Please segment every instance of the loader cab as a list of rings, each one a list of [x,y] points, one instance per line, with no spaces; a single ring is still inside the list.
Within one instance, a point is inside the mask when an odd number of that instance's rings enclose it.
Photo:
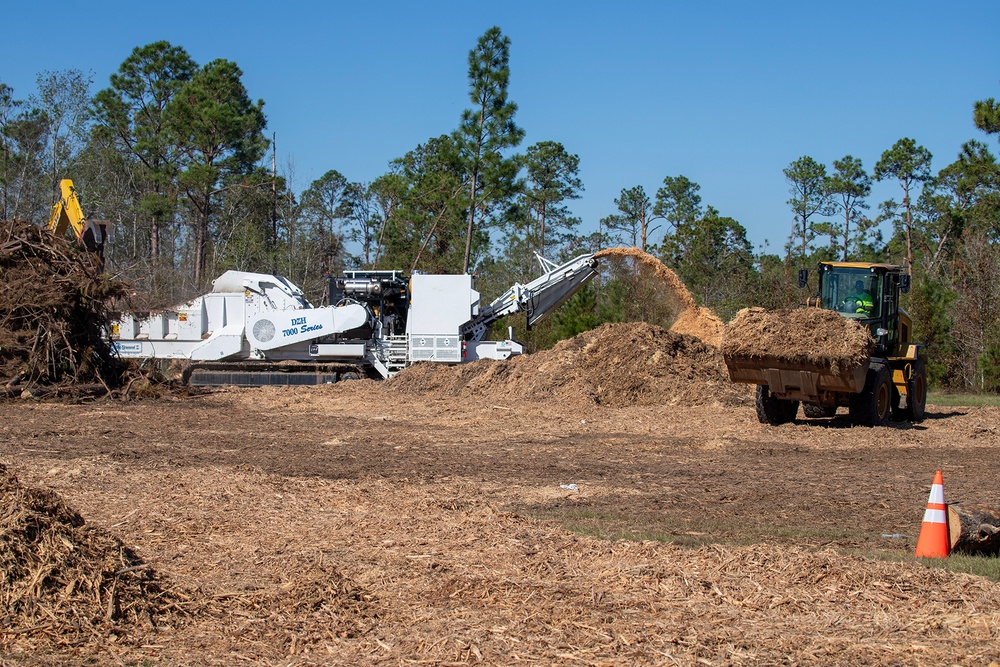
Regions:
[[[882,311],[883,299],[884,274],[865,268],[847,266],[842,267],[820,264],[820,300],[822,307],[836,311],[849,318],[861,320],[880,319]]]
[[[821,262],[818,267],[820,291],[816,305],[822,308],[833,310],[847,318],[856,320],[869,329],[876,344],[875,355],[885,357],[893,355],[896,348],[900,343],[909,339],[909,318],[899,310],[899,294],[909,290],[909,277],[903,268],[895,265],[852,262]]]

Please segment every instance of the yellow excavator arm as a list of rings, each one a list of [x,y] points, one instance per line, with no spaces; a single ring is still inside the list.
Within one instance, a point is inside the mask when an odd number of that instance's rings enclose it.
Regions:
[[[90,252],[97,255],[100,266],[103,266],[103,257],[104,246],[109,234],[109,223],[105,221],[88,221],[83,214],[72,179],[64,179],[60,181],[61,199],[54,205],[48,225],[48,229],[55,235],[65,234],[68,228],[72,227],[76,240]]]

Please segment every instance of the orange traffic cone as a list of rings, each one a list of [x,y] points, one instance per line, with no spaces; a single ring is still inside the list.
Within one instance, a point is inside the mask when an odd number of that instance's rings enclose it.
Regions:
[[[950,547],[950,541],[947,520],[947,509],[945,504],[943,486],[943,476],[941,471],[937,471],[934,478],[915,552],[915,557],[936,558],[948,558]]]

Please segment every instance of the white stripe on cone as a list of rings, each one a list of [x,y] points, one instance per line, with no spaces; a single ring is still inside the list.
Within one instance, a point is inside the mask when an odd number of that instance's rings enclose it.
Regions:
[[[947,520],[946,511],[937,509],[926,509],[923,519],[923,523],[935,523],[946,524]]]
[[[929,504],[945,504],[944,496],[943,487],[942,485],[932,485],[932,487],[928,501]]]

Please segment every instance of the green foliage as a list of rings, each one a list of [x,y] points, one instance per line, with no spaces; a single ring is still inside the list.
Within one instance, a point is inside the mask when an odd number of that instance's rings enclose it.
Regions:
[[[665,264],[674,271],[700,304],[716,311],[724,318],[728,319],[745,304],[743,296],[754,279],[753,254],[744,226],[732,218],[723,216],[711,205],[704,211],[701,206],[700,186],[683,176],[665,178],[663,187],[658,190],[653,213],[667,221],[671,228],[665,236],[661,248],[661,256]]]
[[[960,406],[964,407],[987,406],[1000,407],[1000,396],[996,395],[991,395],[960,393],[948,391],[935,391],[928,392],[927,401],[928,405],[943,406]]]
[[[523,159],[526,177],[519,199],[522,207],[526,213],[524,225],[515,229],[527,237],[530,250],[546,256],[555,254],[573,238],[575,230],[581,222],[579,218],[572,216],[565,202],[579,197],[583,187],[579,174],[579,156],[568,153],[562,144],[552,141],[543,141],[529,147]]]
[[[326,273],[337,274],[345,268],[345,225],[354,208],[358,186],[350,183],[339,171],[331,170],[314,181],[302,195],[299,212],[301,228],[299,242],[308,243],[309,263],[321,275]]]
[[[864,170],[860,159],[847,155],[843,159],[833,161],[834,173],[827,178],[825,187],[831,198],[832,206],[843,215],[841,224],[827,223],[817,227],[818,233],[830,235],[830,251],[845,261],[852,257],[858,258],[864,254],[864,247],[869,236],[874,230],[874,222],[866,218],[862,212],[870,207],[865,200],[871,194],[871,178]]]
[[[469,205],[468,194],[463,177],[465,162],[459,146],[452,136],[446,135],[430,140],[391,164],[392,178],[381,182],[382,194],[394,202],[393,214],[386,219],[381,241],[380,264],[411,271],[420,269],[429,273],[457,273],[462,270],[466,250],[472,256],[482,252],[488,244],[488,237],[483,230],[474,230],[468,246],[464,244],[462,230]]]
[[[263,100],[252,103],[241,80],[242,72],[236,64],[219,58],[207,64],[192,75],[165,108],[164,113],[172,139],[176,144],[180,154],[181,169],[178,175],[178,184],[186,199],[193,224],[194,245],[193,282],[198,285],[210,278],[206,273],[213,223],[217,217],[216,200],[223,187],[254,171],[254,166],[263,155],[269,143],[262,133],[267,123],[262,110]]]
[[[699,194],[700,186],[682,175],[677,177],[665,177],[663,186],[657,191],[654,209],[654,215],[662,217],[672,226],[675,236],[682,236],[684,225],[692,225],[697,218],[702,214],[701,199]]]
[[[92,192],[108,189],[106,196],[129,202],[138,224],[124,232],[130,236],[131,243],[115,243],[110,254],[120,263],[144,266],[146,270],[140,273],[140,285],[150,292],[166,292],[176,272],[173,261],[178,232],[175,219],[179,195],[176,180],[179,168],[180,154],[167,125],[165,110],[182,86],[192,78],[197,66],[184,49],[161,40],[133,50],[110,80],[110,86],[95,94],[92,106],[96,124],[91,137],[91,146],[104,177],[94,180],[87,189]],[[108,187],[113,180],[121,183],[121,187]]]
[[[499,27],[494,26],[478,39],[476,48],[470,51],[468,59],[469,97],[474,107],[463,112],[460,126],[453,136],[461,159],[462,174],[468,193],[467,224],[462,272],[466,273],[473,266],[472,255],[479,222],[490,217],[498,208],[504,208],[515,193],[519,160],[505,156],[504,151],[518,147],[525,133],[515,122],[516,104],[508,100],[510,39],[503,35]]]
[[[804,293],[797,288],[797,272],[800,267],[790,256],[781,257],[777,255],[764,253],[757,256],[756,275],[743,299],[743,307],[756,306],[772,309],[789,308],[804,303],[810,292]],[[818,285],[813,284],[814,291],[818,291]]]
[[[977,128],[991,134],[1000,134],[1000,104],[993,98],[989,98],[985,100],[977,101],[974,105],[974,121]]]
[[[655,212],[653,204],[641,185],[621,190],[620,196],[614,200],[619,212],[601,219],[602,227],[612,240],[616,240],[621,244],[637,247],[644,251],[650,250],[652,234],[660,228],[655,222],[662,217]]]
[[[51,186],[56,187],[63,174],[73,173],[77,159],[85,144],[90,122],[90,89],[93,77],[78,70],[70,69],[61,71],[45,71],[37,76],[36,84],[38,92],[33,103],[45,112],[47,146],[44,154]]]
[[[952,375],[953,361],[957,354],[952,337],[953,319],[949,312],[957,295],[940,280],[928,275],[918,275],[912,283],[910,292],[904,299],[904,305],[913,319],[913,341],[925,344],[930,353],[927,358],[927,369],[929,382],[936,386],[951,386],[955,381]]]
[[[783,172],[790,187],[789,192],[792,196],[787,202],[794,214],[794,223],[786,249],[787,254],[797,259],[800,264],[805,264],[812,243],[817,235],[813,228],[812,219],[814,215],[830,215],[832,211],[831,197],[828,187],[826,167],[809,156],[802,156],[790,164]]]
[[[41,221],[51,200],[48,180],[44,178],[47,135],[49,125],[48,116],[44,110],[14,98],[14,90],[5,84],[0,83],[0,169],[0,189],[2,220],[13,219]]]
[[[905,242],[905,258],[908,267],[912,270],[914,259],[914,230],[913,203],[911,199],[911,193],[916,184],[931,180],[931,164],[932,156],[929,150],[916,144],[912,138],[904,138],[899,140],[889,149],[884,152],[875,166],[874,177],[878,182],[892,177],[898,182],[904,194],[902,202],[903,217],[894,219],[894,228],[902,235]]]

